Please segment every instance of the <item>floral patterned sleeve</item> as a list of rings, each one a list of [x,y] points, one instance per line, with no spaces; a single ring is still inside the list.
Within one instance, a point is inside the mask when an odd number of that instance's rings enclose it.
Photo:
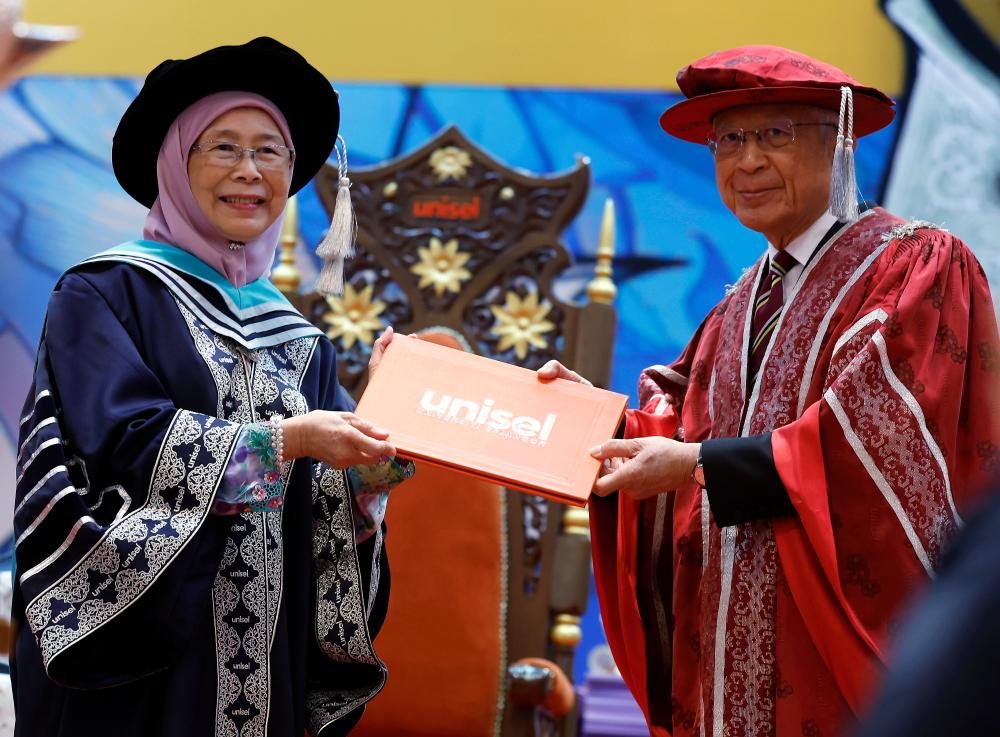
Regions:
[[[283,505],[284,486],[272,441],[272,430],[269,424],[255,423],[245,425],[237,438],[234,451],[225,471],[212,508],[214,514],[233,515],[245,512],[268,512],[279,508]],[[356,541],[360,543],[369,538],[382,523],[389,493],[395,486],[413,476],[415,467],[412,461],[392,458],[376,464],[354,466],[347,470],[352,493]]]
[[[352,491],[356,543],[360,543],[367,539],[379,528],[384,517],[389,493],[395,486],[413,476],[415,469],[413,461],[397,458],[391,458],[378,464],[353,466],[348,469],[348,477]]]
[[[284,487],[272,442],[272,430],[269,424],[255,423],[243,427],[237,439],[234,451],[226,468],[212,508],[214,514],[231,515],[247,512],[265,512],[280,508],[283,503]]]

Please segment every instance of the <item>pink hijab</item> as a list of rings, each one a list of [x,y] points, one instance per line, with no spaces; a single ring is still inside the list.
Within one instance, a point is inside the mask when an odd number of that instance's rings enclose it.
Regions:
[[[157,168],[158,195],[145,221],[143,235],[145,239],[168,243],[192,254],[221,274],[237,288],[241,287],[269,273],[277,246],[283,219],[283,214],[261,235],[247,242],[243,249],[230,250],[229,239],[219,233],[202,211],[191,191],[187,170],[188,158],[191,147],[206,128],[220,116],[236,108],[248,107],[263,110],[274,120],[288,148],[294,147],[286,120],[276,106],[266,98],[249,92],[223,91],[201,98],[186,109],[173,121],[165,136],[158,155]]]

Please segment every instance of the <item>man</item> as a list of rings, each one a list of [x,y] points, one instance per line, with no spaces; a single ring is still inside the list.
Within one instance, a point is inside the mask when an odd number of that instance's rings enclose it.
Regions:
[[[831,66],[784,48],[751,46],[715,53],[682,69],[677,80],[688,99],[665,111],[660,124],[671,135],[710,147],[723,202],[745,226],[767,237],[768,250],[707,316],[678,360],[645,370],[640,380],[641,411],[628,412],[624,439],[609,441],[593,451],[609,468],[596,485],[591,510],[595,570],[603,620],[615,659],[655,735],[833,735],[849,725],[877,677],[893,615],[910,594],[929,580],[964,512],[1000,459],[994,390],[1000,371],[1000,343],[985,274],[960,240],[928,223],[904,221],[877,207],[858,212],[853,169],[853,139],[889,125],[893,101]],[[554,362],[540,370],[540,378],[580,378]]]

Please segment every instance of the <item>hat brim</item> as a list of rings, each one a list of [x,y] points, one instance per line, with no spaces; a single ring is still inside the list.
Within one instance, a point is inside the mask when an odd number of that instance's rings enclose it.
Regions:
[[[774,103],[796,103],[813,105],[839,111],[841,94],[839,88],[827,88],[796,86],[776,86],[722,91],[701,95],[684,100],[667,109],[660,117],[660,124],[664,131],[680,139],[694,143],[706,144],[712,131],[711,121],[720,112],[729,108],[755,104]],[[857,139],[890,125],[895,115],[893,108],[883,100],[861,92],[853,94],[854,106],[854,134]]]
[[[144,206],[151,208],[158,194],[156,167],[159,150],[169,127],[181,112],[201,98],[220,91],[244,91],[261,95],[275,104],[285,117],[297,153],[289,193],[294,194],[310,181],[327,160],[336,142],[340,117],[337,94],[324,76],[296,53],[272,39],[256,39],[244,45],[218,47],[186,60],[164,62],[150,73],[138,95],[125,111],[113,139],[112,160],[115,175],[125,191]]]

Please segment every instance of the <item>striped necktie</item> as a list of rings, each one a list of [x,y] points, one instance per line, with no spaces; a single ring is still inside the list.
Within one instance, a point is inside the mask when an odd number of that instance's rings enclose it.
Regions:
[[[770,261],[769,273],[762,281],[755,301],[751,330],[752,340],[750,344],[750,387],[755,383],[771,336],[778,321],[783,303],[783,288],[782,281],[787,272],[799,262],[784,250],[778,251]]]

